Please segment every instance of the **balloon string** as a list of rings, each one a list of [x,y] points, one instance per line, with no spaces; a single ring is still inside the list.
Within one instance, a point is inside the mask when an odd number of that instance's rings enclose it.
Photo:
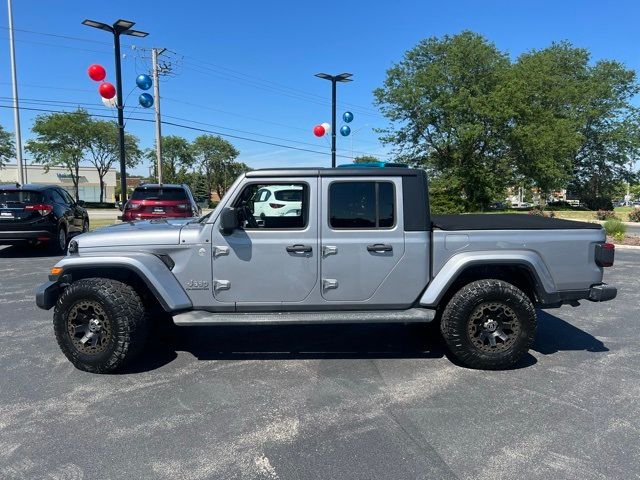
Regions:
[[[137,86],[135,87],[133,87],[131,91],[128,94],[122,104],[122,105],[124,109],[124,105],[125,107],[126,102],[130,96],[133,92],[135,89],[136,91]]]

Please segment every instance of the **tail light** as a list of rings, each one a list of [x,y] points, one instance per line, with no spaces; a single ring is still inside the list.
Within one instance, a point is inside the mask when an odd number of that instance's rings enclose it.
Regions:
[[[138,203],[134,203],[128,202],[125,206],[125,210],[137,210],[141,208],[142,206],[142,204]]]
[[[615,245],[610,243],[596,244],[595,255],[595,260],[597,265],[601,267],[609,267],[613,266],[614,262],[615,252]]]
[[[285,204],[271,203],[269,203],[269,206],[274,209],[278,209],[281,208],[285,206]]]
[[[189,209],[190,205],[188,204],[179,204],[175,206],[177,210],[181,210],[185,211]]]
[[[33,205],[28,205],[23,208],[27,211],[37,211],[41,216],[45,216],[49,214],[53,211],[53,206],[46,204],[35,204]]]

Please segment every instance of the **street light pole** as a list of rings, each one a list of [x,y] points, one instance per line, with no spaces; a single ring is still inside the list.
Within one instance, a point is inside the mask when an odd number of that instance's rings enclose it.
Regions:
[[[8,0],[8,16],[9,30],[10,52],[10,57],[12,77],[13,108],[14,118],[15,140],[17,171],[18,174],[17,179],[20,185],[24,184],[24,177],[22,151],[21,133],[19,107],[18,92],[17,77],[15,56],[14,35],[12,5],[12,0]]]
[[[331,81],[332,85],[332,112],[331,116],[332,118],[331,133],[332,139],[331,145],[332,168],[336,167],[336,91],[336,86],[337,82],[351,82],[352,73],[344,73],[337,75],[331,75],[324,73],[317,73],[316,77]]]
[[[123,100],[121,65],[120,35],[126,35],[138,37],[146,37],[148,33],[130,29],[136,23],[130,21],[121,19],[117,21],[112,25],[87,19],[81,23],[85,25],[107,31],[112,33],[114,40],[115,63],[116,83],[116,98],[118,125],[120,171],[121,201],[123,205],[126,200],[127,191],[126,184],[126,163],[125,146]]]

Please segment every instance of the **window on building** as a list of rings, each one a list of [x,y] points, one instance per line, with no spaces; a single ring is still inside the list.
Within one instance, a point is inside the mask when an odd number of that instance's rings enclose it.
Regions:
[[[336,181],[329,186],[329,220],[331,228],[340,229],[361,229],[392,228],[395,223],[395,208],[394,187],[392,182],[344,182]]]

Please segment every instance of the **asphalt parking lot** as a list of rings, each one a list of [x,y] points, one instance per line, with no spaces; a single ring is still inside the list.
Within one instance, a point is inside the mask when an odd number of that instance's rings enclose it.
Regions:
[[[51,313],[36,309],[32,294],[56,259],[40,252],[0,246],[0,479],[129,479],[133,478],[230,479],[450,479],[566,479],[639,478],[640,462],[640,250],[618,250],[615,266],[607,271],[605,280],[619,287],[618,300],[601,304],[585,303],[579,308],[566,307],[541,313],[536,347],[517,369],[497,372],[473,371],[451,364],[440,341],[421,326],[307,326],[198,329],[181,328],[174,339],[147,351],[145,359],[124,374],[99,376],[75,370],[59,351],[52,334]]]

